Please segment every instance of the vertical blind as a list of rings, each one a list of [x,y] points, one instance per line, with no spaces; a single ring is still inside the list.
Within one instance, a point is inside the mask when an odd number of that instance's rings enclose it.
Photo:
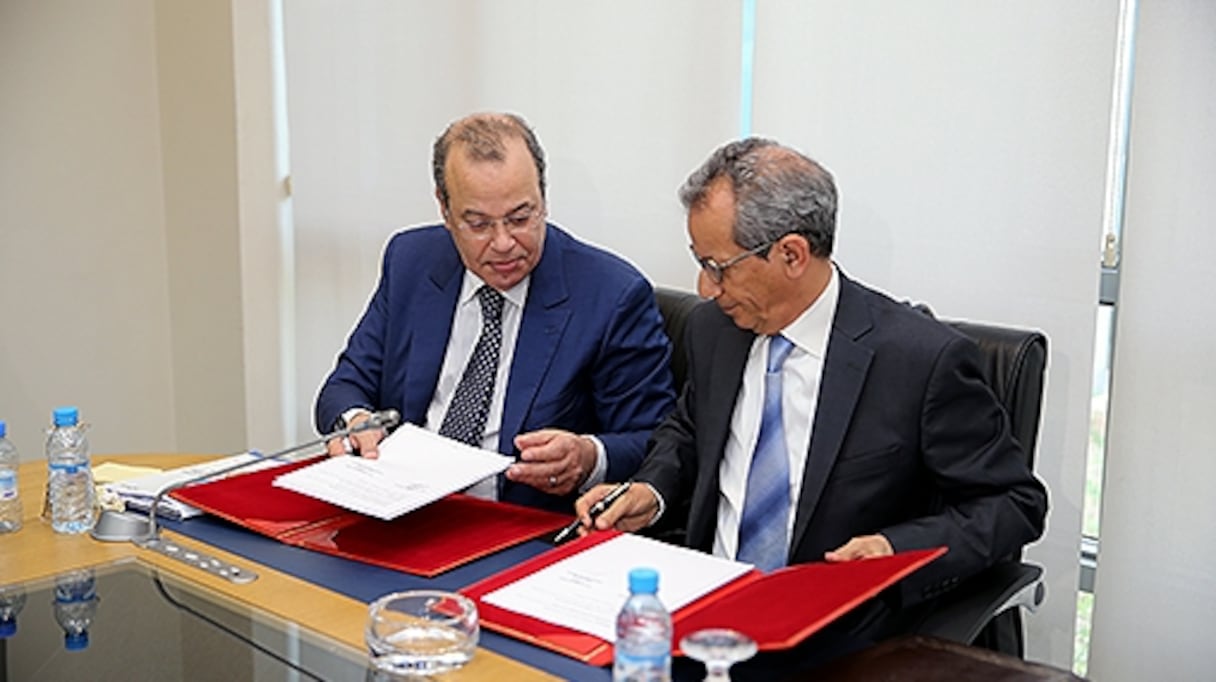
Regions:
[[[1216,515],[1216,497],[1210,492],[1216,469],[1210,419],[1216,407],[1216,362],[1213,347],[1216,331],[1212,293],[1216,288],[1216,270],[1207,257],[1216,251],[1216,210],[1210,197],[1216,173],[1216,4],[1203,0],[1140,4],[1136,42],[1126,212],[1111,391],[1111,410],[1089,672],[1096,680],[1211,680],[1216,658],[1211,642],[1211,621],[1216,602],[1216,546],[1209,526]]]
[[[842,197],[837,258],[845,272],[897,295],[926,302],[940,315],[1040,328],[1050,337],[1051,353],[1037,469],[1053,491],[1049,533],[1029,556],[1048,567],[1049,603],[1030,625],[1030,657],[1070,666],[1107,142],[1118,3],[977,3],[801,2],[773,0],[755,4],[754,92],[740,93],[742,3],[689,0],[662,2],[459,1],[440,3],[362,2],[352,6],[305,0],[286,0],[284,16],[295,219],[297,372],[300,439],[309,433],[311,399],[374,285],[381,249],[394,229],[439,220],[429,175],[430,143],[449,121],[475,110],[511,110],[530,119],[550,156],[550,217],[581,237],[625,255],[657,283],[692,288],[694,273],[675,190],[693,167],[740,129],[740,94],[753,96],[753,131],[798,147],[835,171]]]
[[[682,210],[674,193],[685,176],[714,147],[736,132],[739,71],[738,7],[733,3],[616,1],[591,3],[458,1],[438,3],[362,2],[356,5],[290,0],[285,5],[287,79],[295,218],[299,437],[309,434],[311,400],[374,285],[382,247],[395,229],[440,221],[429,167],[431,143],[450,121],[477,110],[519,112],[533,125],[548,155],[550,219],[585,240],[605,246],[634,262],[655,282],[691,288],[696,268],[687,254]]]
[[[1047,535],[1027,555],[1046,568],[1048,602],[1027,621],[1029,657],[1071,668],[1078,573],[1078,549],[1086,455],[1109,122],[1118,20],[1118,3],[1062,3],[1046,0],[1017,3],[961,3],[943,0],[905,3],[864,0],[846,3],[780,1],[761,3],[757,16],[755,129],[795,144],[834,171],[841,193],[837,259],[846,272],[902,298],[925,302],[941,317],[972,319],[1040,329],[1048,336],[1050,352],[1036,469],[1051,491]]]

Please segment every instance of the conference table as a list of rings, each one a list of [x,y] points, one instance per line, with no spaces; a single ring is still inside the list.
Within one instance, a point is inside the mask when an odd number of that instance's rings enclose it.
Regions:
[[[166,537],[186,547],[205,552],[258,574],[252,583],[238,584],[129,542],[103,543],[85,535],[73,536],[56,534],[40,518],[47,470],[44,461],[23,462],[19,473],[24,512],[24,529],[14,534],[0,535],[0,586],[44,582],[74,569],[95,568],[99,576],[131,562],[176,579],[225,601],[271,617],[330,641],[339,655],[357,659],[365,657],[364,630],[368,603],[384,593],[405,589],[426,588],[456,590],[511,564],[541,552],[549,546],[542,541],[531,541],[429,579],[292,547],[208,516],[161,524]],[[446,680],[547,680],[556,679],[609,680],[609,671],[482,630],[480,647],[469,665],[441,677]],[[168,469],[212,459],[215,455],[154,455],[94,456],[94,466],[107,461]],[[116,608],[102,595],[101,613]],[[0,680],[6,677],[0,664]]]
[[[167,539],[258,574],[254,581],[241,585],[130,542],[100,542],[87,535],[57,535],[39,518],[47,476],[44,461],[22,463],[19,486],[24,504],[24,528],[16,534],[0,535],[0,589],[19,584],[41,589],[25,608],[35,623],[20,615],[22,629],[56,630],[48,608],[56,599],[49,595],[54,578],[77,569],[92,568],[97,574],[99,640],[117,640],[121,655],[105,674],[48,676],[43,670],[36,679],[267,679],[370,680],[363,635],[368,603],[389,592],[407,589],[457,590],[544,552],[552,546],[541,540],[527,541],[429,579],[287,545],[208,515],[181,522],[163,521],[161,530]],[[955,680],[1076,680],[1069,672],[939,640],[907,637],[864,650],[809,673],[785,670],[776,676],[793,679],[852,680],[862,679]],[[609,668],[590,666],[553,652],[482,629],[477,653],[466,667],[439,677],[445,680],[610,680]],[[95,456],[94,464],[111,462],[168,469],[199,463],[216,455],[172,455]],[[199,618],[211,624],[173,623],[165,626],[139,604],[166,602],[174,603],[185,615],[209,610],[227,615]],[[231,635],[227,654],[207,655],[203,644],[218,627]],[[120,667],[129,651],[131,666],[169,665],[171,673],[125,675]],[[245,649],[257,649],[303,674],[277,672],[276,662],[242,663],[251,656]],[[700,679],[703,667],[681,660],[679,678]],[[14,641],[0,638],[0,682],[7,681],[6,646]],[[169,644],[155,644],[158,630],[187,632],[170,636]],[[162,655],[143,650],[155,646],[178,650]],[[231,662],[216,657],[239,659],[234,674]],[[269,629],[273,637],[253,636]],[[263,675],[266,665],[276,672]],[[167,663],[155,659],[177,657]]]

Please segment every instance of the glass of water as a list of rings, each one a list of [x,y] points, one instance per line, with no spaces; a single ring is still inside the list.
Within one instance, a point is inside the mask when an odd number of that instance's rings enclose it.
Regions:
[[[732,629],[704,629],[688,634],[680,640],[680,649],[686,655],[705,664],[707,672],[705,682],[726,682],[730,681],[729,670],[734,663],[751,658],[757,651],[757,644],[748,636]]]
[[[473,657],[479,638],[479,623],[476,605],[469,599],[457,593],[431,590],[418,590],[392,593],[381,597],[370,605],[365,637],[370,653],[371,664],[377,673],[376,679],[396,679],[434,675],[461,667]]]

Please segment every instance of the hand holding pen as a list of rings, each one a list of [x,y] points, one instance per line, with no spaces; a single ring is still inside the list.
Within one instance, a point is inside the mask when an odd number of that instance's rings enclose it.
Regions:
[[[593,526],[598,517],[630,489],[632,483],[628,481],[617,485],[597,501],[588,509],[587,514]],[[573,537],[582,525],[581,517],[576,519],[560,531],[554,538],[554,543],[558,545]]]

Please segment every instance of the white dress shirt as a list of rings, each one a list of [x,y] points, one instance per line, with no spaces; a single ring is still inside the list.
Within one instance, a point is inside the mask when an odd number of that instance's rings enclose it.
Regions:
[[[816,301],[780,333],[795,345],[782,367],[782,408],[784,432],[789,460],[790,512],[786,537],[792,537],[793,528],[817,404],[824,359],[839,297],[839,277],[834,264],[828,285]],[[758,336],[752,344],[744,370],[742,386],[732,415],[730,430],[719,472],[719,501],[713,551],[715,555],[733,559],[737,553],[739,524],[742,513],[749,469],[758,436],[764,401],[765,379],[770,336]]]
[[[466,268],[439,378],[426,415],[426,429],[438,432],[465,367],[480,335],[483,326],[482,311],[476,293],[485,282]],[[507,386],[524,308],[530,285],[530,275],[503,293],[502,338],[498,367],[487,417],[485,431],[480,447],[497,452]],[[606,451],[600,440],[592,436],[597,452],[596,467],[583,485],[584,490],[603,480],[607,466]],[[463,492],[487,499],[497,499],[497,478],[483,479]]]

